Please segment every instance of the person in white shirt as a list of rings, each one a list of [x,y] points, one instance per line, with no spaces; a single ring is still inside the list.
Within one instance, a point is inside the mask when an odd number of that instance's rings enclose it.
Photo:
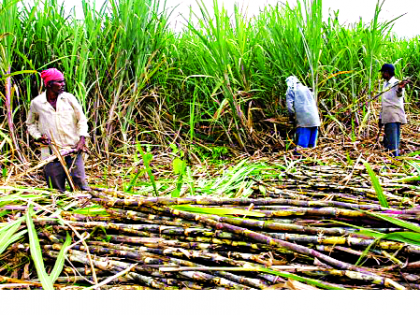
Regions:
[[[296,128],[297,146],[305,148],[311,147],[315,147],[316,145],[318,134],[318,128],[320,125],[320,120],[317,106],[312,92],[294,76],[291,76],[286,79],[287,86],[286,97],[287,108],[292,119],[296,118]],[[296,147],[295,154],[299,154]]]
[[[385,81],[383,88],[384,92],[382,96],[382,103],[379,121],[379,128],[385,127],[384,147],[388,149],[393,156],[399,156],[399,151],[401,131],[401,124],[406,124],[407,120],[404,108],[404,90],[406,83],[405,81],[401,82],[395,78],[395,67],[391,64],[384,64],[381,69],[382,77]]]
[[[44,160],[53,154],[51,147],[51,142],[60,149],[68,149],[75,148],[78,152],[76,158],[69,156],[65,156],[66,163],[71,172],[71,176],[74,183],[79,189],[87,191],[91,190],[87,184],[82,153],[86,149],[85,144],[85,140],[88,136],[88,129],[87,120],[80,105],[77,100],[72,94],[64,92],[66,84],[63,73],[53,67],[40,73],[43,80],[46,90],[31,101],[30,109],[26,122],[29,134],[36,140],[45,145],[41,150],[41,158]],[[65,185],[67,177],[63,168],[60,162],[57,160],[46,165],[44,169],[44,174],[48,185],[63,192],[65,191]]]

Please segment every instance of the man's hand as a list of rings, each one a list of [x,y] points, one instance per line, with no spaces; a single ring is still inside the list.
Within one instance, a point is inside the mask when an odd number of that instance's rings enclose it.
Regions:
[[[46,134],[42,134],[42,136],[36,141],[39,142],[44,145],[49,145],[51,142],[47,135]]]
[[[402,80],[404,81],[399,82],[398,87],[402,89],[405,88],[406,84],[407,86],[408,81],[406,80]]]
[[[85,137],[83,136],[81,136],[80,139],[76,145],[75,148],[77,151],[78,152],[86,152],[85,139]]]

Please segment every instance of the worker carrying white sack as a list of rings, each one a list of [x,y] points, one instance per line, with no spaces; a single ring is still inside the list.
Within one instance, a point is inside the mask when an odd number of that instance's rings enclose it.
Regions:
[[[286,79],[287,86],[286,97],[287,108],[292,119],[295,119],[296,125],[296,142],[297,146],[305,148],[311,147],[315,147],[316,145],[318,134],[318,128],[320,125],[320,120],[317,105],[313,93],[294,76],[291,76]],[[296,150],[295,153],[299,153]]]

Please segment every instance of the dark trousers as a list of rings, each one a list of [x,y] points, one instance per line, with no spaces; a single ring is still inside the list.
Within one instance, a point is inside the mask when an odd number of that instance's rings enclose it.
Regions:
[[[67,178],[64,169],[59,161],[55,161],[48,164],[44,167],[44,173],[47,184],[50,188],[54,188],[64,192]],[[82,154],[78,154],[76,158],[74,158],[71,156],[67,156],[64,158],[68,169],[69,169],[74,184],[83,190],[87,185],[83,159]]]
[[[385,148],[386,148],[391,151],[391,155],[395,156],[399,156],[400,134],[400,123],[389,123],[385,124],[385,131],[384,144]]]
[[[297,146],[303,147],[306,148],[311,147],[315,147],[316,145],[317,138],[318,134],[318,127],[297,127],[296,132],[297,142]]]

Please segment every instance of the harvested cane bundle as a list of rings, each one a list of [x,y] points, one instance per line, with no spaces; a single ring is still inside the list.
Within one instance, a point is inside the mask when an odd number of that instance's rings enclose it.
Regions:
[[[34,192],[30,196],[32,205],[33,227],[39,241],[39,253],[43,258],[46,274],[53,274],[55,289],[83,289],[87,286],[98,289],[154,289],[165,290],[186,289],[191,290],[236,289],[240,290],[261,289],[306,289],[311,288],[336,289],[417,289],[420,282],[419,270],[420,248],[418,209],[398,194],[399,189],[409,189],[415,197],[418,189],[393,181],[383,181],[389,206],[383,206],[370,194],[374,191],[365,182],[369,179],[360,167],[353,169],[351,178],[337,168],[304,167],[292,173],[286,170],[274,180],[265,180],[266,193],[270,191],[275,195],[280,191],[279,198],[213,198],[206,196],[194,196],[181,198],[137,196],[113,190],[100,189],[92,192],[92,198],[83,203],[93,203],[99,206],[75,211],[65,203],[78,204],[71,198],[55,201],[64,209],[52,211],[40,201],[55,198],[48,193]],[[1,260],[6,261],[12,257],[24,257],[32,248],[26,235],[30,229],[27,216],[30,208],[19,201],[22,195],[15,190],[16,201],[3,208],[10,222],[0,220],[0,235],[18,233],[0,255]],[[26,260],[25,271],[8,272],[9,268],[0,269],[1,281],[13,288],[41,288],[43,279],[29,276],[32,262]],[[321,177],[317,182],[308,179],[316,175]],[[288,187],[290,194],[285,192],[282,187]],[[328,185],[332,181],[340,183]]]

